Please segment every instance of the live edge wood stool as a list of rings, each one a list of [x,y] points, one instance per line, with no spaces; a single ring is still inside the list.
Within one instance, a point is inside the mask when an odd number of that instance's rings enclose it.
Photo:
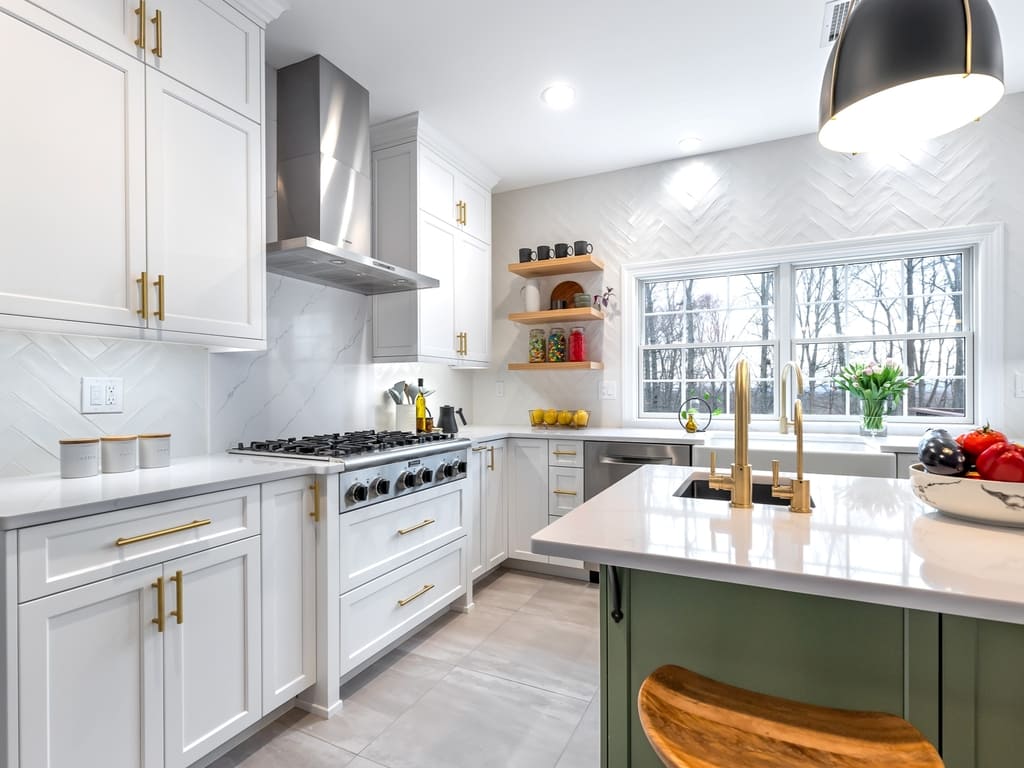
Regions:
[[[665,766],[676,768],[940,768],[944,765],[934,748],[911,724],[896,716],[879,713],[838,710],[799,703],[726,685],[677,666],[665,665],[657,669],[642,683],[637,701],[641,724],[650,744]]]

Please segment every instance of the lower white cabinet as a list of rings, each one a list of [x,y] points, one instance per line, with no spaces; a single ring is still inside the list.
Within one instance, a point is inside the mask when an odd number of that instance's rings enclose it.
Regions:
[[[548,441],[544,439],[523,439],[508,440],[509,461],[508,466],[508,533],[509,558],[547,563],[549,556],[532,553],[531,536],[548,524]]]
[[[314,478],[292,478],[262,485],[263,522],[261,539],[262,609],[262,713],[266,714],[316,683],[316,530],[318,513]]]
[[[499,565],[508,557],[508,512],[506,474],[506,444],[504,440],[482,443],[471,448],[469,476],[471,484],[470,503],[472,511],[470,546],[470,564],[471,578],[475,579]]]
[[[583,500],[583,484],[584,470],[580,467],[549,466],[548,486],[549,494],[548,523],[552,523],[579,505]],[[582,568],[582,561],[550,556],[548,561],[552,564],[576,568]]]

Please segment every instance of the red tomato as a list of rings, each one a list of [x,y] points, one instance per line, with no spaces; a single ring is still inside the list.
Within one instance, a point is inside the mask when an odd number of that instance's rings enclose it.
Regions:
[[[1000,442],[987,448],[977,459],[977,469],[982,479],[986,480],[1012,482],[1024,482],[1024,446],[1006,442]]]
[[[978,458],[988,447],[1001,442],[1007,442],[1008,438],[1005,434],[991,428],[987,423],[984,427],[962,434],[956,438],[956,442],[961,446],[971,464],[977,463]]]

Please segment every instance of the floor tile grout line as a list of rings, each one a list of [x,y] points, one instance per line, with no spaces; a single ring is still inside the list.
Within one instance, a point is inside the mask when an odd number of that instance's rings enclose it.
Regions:
[[[459,665],[456,665],[452,671],[456,669],[476,675],[480,675],[519,685],[545,693],[562,697],[589,704],[593,697],[593,693],[589,698],[585,698],[561,691],[556,691],[523,681],[489,672]]]
[[[580,717],[580,719],[573,730],[565,746],[559,755],[555,763],[556,768],[568,751],[572,745],[574,737],[583,725],[588,711],[593,704],[593,696],[592,698],[583,712]]]

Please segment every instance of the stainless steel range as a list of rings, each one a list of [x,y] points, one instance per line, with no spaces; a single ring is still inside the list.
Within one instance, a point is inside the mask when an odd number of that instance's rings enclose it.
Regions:
[[[343,512],[466,478],[468,451],[471,441],[440,433],[378,432],[368,431],[337,433],[242,443],[229,453],[266,457],[325,462],[342,465],[341,482]]]

